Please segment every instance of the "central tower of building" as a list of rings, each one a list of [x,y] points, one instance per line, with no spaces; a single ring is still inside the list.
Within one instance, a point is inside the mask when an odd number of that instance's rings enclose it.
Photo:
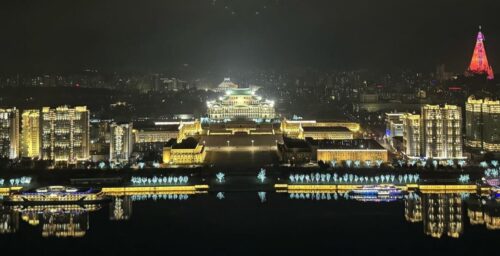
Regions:
[[[267,120],[275,118],[275,110],[273,101],[261,99],[263,98],[255,94],[255,91],[249,88],[238,88],[236,89],[230,89],[226,90],[225,95],[216,100],[207,102],[208,112],[209,118],[214,121],[225,121],[239,119],[262,120]]]

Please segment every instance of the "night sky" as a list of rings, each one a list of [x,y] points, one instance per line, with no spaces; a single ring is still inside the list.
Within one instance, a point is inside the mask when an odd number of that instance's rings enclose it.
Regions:
[[[445,63],[451,70],[460,71],[465,69],[471,56],[478,28],[481,24],[487,40],[486,47],[493,68],[500,69],[500,1],[496,0],[320,0],[165,0],[159,1],[137,0],[119,0],[115,1],[99,0],[26,1],[18,0],[7,0],[1,2],[0,15],[0,71],[61,71],[80,70],[87,67],[115,70],[155,70],[187,64],[202,69],[237,67],[242,68],[303,67],[333,68],[342,70],[364,68],[408,68],[432,71],[438,63]]]

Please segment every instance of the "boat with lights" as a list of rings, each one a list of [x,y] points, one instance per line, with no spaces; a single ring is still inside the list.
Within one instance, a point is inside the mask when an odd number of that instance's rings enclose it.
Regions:
[[[103,196],[100,191],[89,188],[79,188],[63,186],[47,186],[49,187],[44,187],[33,190],[16,192],[6,198],[5,203],[10,204],[25,204],[31,205],[38,204],[42,205],[59,204],[89,204],[100,203],[106,201],[107,197]]]
[[[395,186],[393,185],[367,185],[350,191],[349,194],[350,198],[361,201],[374,202],[386,202],[398,200],[403,198],[403,191]]]

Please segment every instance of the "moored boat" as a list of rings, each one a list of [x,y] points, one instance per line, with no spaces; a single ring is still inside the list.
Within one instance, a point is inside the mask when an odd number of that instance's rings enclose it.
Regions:
[[[16,192],[7,197],[5,201],[8,204],[79,204],[99,203],[105,201],[106,197],[101,194],[99,190],[95,190],[90,188],[78,188],[62,186],[47,186],[49,187],[44,187],[33,190]]]

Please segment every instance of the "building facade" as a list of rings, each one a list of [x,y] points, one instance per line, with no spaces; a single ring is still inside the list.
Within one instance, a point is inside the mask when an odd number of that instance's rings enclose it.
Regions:
[[[41,114],[42,133],[41,138],[42,143],[41,152],[43,160],[51,160],[57,162],[62,162],[75,163],[78,161],[84,161],[89,160],[89,112],[85,106],[79,106],[72,108],[65,106],[61,106],[56,108],[44,107]]]
[[[386,113],[385,115],[386,129],[386,134],[387,138],[391,139],[394,137],[399,137],[403,136],[403,119],[404,113]]]
[[[7,108],[3,109],[0,109],[0,158],[4,158],[15,159],[19,157],[19,110],[15,108]]]
[[[36,109],[32,109],[30,110],[23,110],[21,118],[21,157],[40,158],[41,143],[40,122],[40,110]]]
[[[215,121],[223,121],[239,119],[246,119],[265,120],[272,119],[276,117],[274,105],[273,101],[261,99],[262,97],[255,95],[255,91],[249,88],[239,88],[237,89],[230,89],[225,92],[225,95],[214,101],[207,102],[209,119]]]
[[[133,148],[133,140],[132,131],[133,127],[132,123],[126,123],[122,124],[112,123],[110,126],[111,135],[110,140],[110,154],[109,161],[112,162],[123,163],[127,163],[131,155]]]
[[[189,165],[200,164],[204,163],[206,155],[205,145],[199,142],[197,139],[191,137],[186,139],[179,143],[173,139],[163,148],[163,163],[169,165]]]
[[[420,115],[411,114],[406,112],[402,117],[403,125],[403,141],[402,148],[404,154],[409,158],[421,158],[421,128]]]
[[[346,140],[354,138],[353,134],[348,128],[344,127],[309,127],[301,127],[298,138],[300,139],[311,138],[317,140]]]
[[[466,145],[472,148],[487,151],[500,151],[500,100],[480,99],[476,99],[472,96],[468,98],[468,99],[465,105],[466,111]]]
[[[307,127],[344,127],[348,129],[353,133],[358,133],[360,130],[360,124],[355,122],[342,121],[324,120],[294,120],[282,119],[280,128],[282,133],[287,136],[293,138],[299,138],[301,131],[302,130]]]
[[[427,105],[422,107],[421,120],[422,129],[423,155],[428,158],[438,159],[463,159],[462,124],[462,115],[460,106],[450,105],[446,105],[442,107],[437,105]]]
[[[349,161],[359,161],[363,166],[368,167],[375,166],[378,160],[382,163],[388,162],[388,151],[374,140],[368,139],[356,139],[352,140],[329,140],[309,141],[313,148],[313,152],[316,151],[316,160],[327,163],[335,160],[338,164],[346,163]]]

